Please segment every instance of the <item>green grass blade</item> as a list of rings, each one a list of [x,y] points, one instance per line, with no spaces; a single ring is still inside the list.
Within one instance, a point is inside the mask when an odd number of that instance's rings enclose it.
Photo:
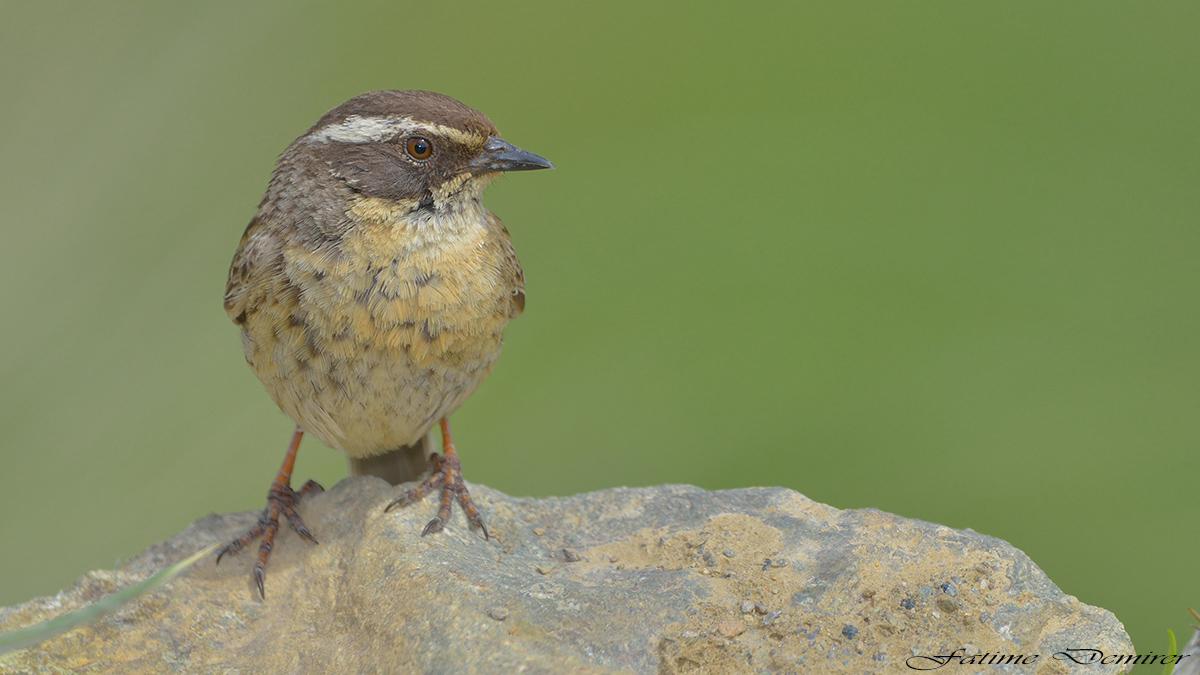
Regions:
[[[137,583],[93,604],[44,622],[25,628],[0,635],[0,654],[32,645],[51,637],[100,618],[116,610],[134,598],[162,586],[203,557],[212,552],[220,542],[211,545],[174,564],[167,567],[141,582]]]
[[[1167,653],[1168,657],[1165,661],[1163,675],[1171,675],[1173,668],[1173,657],[1177,655],[1177,646],[1176,639],[1172,630],[1168,629],[1168,649]]]

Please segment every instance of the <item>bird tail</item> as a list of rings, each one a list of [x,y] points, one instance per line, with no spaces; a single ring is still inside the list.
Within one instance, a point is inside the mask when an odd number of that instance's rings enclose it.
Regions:
[[[432,433],[428,433],[413,444],[400,447],[378,455],[360,458],[348,457],[349,475],[369,475],[381,478],[393,485],[418,480],[429,468],[429,456],[435,452]]]

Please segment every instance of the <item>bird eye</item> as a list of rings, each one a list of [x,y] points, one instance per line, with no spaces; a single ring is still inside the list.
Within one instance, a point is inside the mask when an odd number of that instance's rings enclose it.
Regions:
[[[429,140],[421,137],[411,137],[406,140],[405,148],[408,154],[413,158],[419,160],[424,160],[429,158],[432,154],[432,145]]]

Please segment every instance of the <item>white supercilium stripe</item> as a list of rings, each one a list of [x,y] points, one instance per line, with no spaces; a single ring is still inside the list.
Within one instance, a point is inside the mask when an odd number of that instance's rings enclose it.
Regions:
[[[360,143],[377,142],[394,138],[402,133],[416,131],[422,127],[409,118],[397,117],[362,117],[353,115],[338,123],[325,126],[310,135],[311,141],[324,143],[331,142]]]
[[[339,123],[328,125],[310,134],[309,141],[322,143],[339,142],[358,144],[385,141],[412,133],[418,133],[445,137],[461,143],[478,143],[484,139],[474,139],[461,130],[439,124],[418,122],[406,117],[364,117],[353,115]]]

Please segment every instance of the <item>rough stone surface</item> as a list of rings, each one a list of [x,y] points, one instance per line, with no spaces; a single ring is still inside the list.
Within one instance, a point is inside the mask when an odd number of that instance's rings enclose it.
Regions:
[[[1075,673],[1051,655],[1065,648],[1090,648],[1130,655],[1134,650],[1116,617],[1061,592],[1025,555],[1000,539],[867,509],[839,511],[782,488],[760,488],[710,492],[687,486],[616,489],[564,498],[516,499],[479,485],[470,487],[487,520],[491,541],[470,530],[459,512],[441,535],[419,536],[434,510],[433,500],[384,514],[383,508],[399,491],[376,478],[353,478],[306,502],[301,509],[321,544],[315,546],[286,530],[277,542],[266,580],[267,601],[259,600],[250,583],[251,550],[216,566],[204,560],[168,584],[104,619],[35,646],[0,656],[0,673],[657,673],[842,673],[909,672],[904,660],[919,654],[1039,654],[1033,665],[998,668],[995,672]],[[114,571],[92,572],[61,594],[0,611],[0,631],[13,630],[85,605],[139,580],[215,540],[229,540],[256,518],[256,512],[208,515]],[[1117,672],[1116,666],[1087,665],[1087,673]],[[951,664],[953,672],[991,671]]]
[[[1172,675],[1200,675],[1200,630],[1196,630],[1193,634],[1189,641],[1180,649],[1180,654],[1183,655],[1175,666],[1172,671]]]

